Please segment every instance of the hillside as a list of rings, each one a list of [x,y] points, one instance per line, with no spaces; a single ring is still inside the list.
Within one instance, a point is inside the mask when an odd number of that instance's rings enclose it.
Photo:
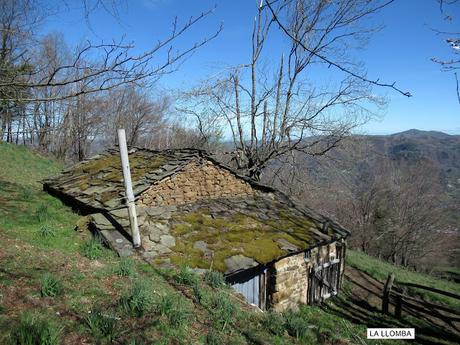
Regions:
[[[361,135],[353,136],[344,141],[339,148],[328,153],[327,157],[311,157],[299,155],[296,160],[300,171],[306,175],[307,184],[322,189],[331,189],[330,192],[340,193],[342,185],[349,184],[358,187],[365,188],[365,182],[369,175],[379,175],[382,162],[394,163],[392,168],[401,173],[416,173],[432,181],[436,189],[436,197],[442,201],[440,205],[446,212],[446,228],[450,231],[460,230],[460,135],[450,135],[445,133],[433,131],[422,131],[414,129],[390,135]],[[308,201],[314,205],[316,201]],[[331,210],[321,210],[326,213]]]
[[[394,160],[400,161],[402,160],[411,164],[415,164],[423,160],[432,162],[434,166],[438,167],[441,173],[441,181],[447,193],[459,202],[460,198],[460,135],[449,135],[445,133],[433,131],[424,131],[412,129],[404,132],[383,136],[367,136],[366,138],[373,146],[375,155],[385,155]]]
[[[377,310],[363,310],[359,313],[374,321],[358,320],[345,312],[364,307],[355,305],[354,289],[346,282],[344,291],[339,298],[332,300],[320,307],[302,307],[296,312],[287,312],[281,315],[273,313],[261,313],[240,302],[240,297],[222,283],[222,277],[217,274],[209,274],[204,277],[198,277],[186,268],[175,270],[156,269],[140,259],[120,259],[94,239],[86,229],[84,220],[58,200],[41,191],[40,180],[59,171],[62,165],[23,148],[0,143],[0,160],[6,164],[0,165],[0,344],[197,344],[401,344],[396,341],[369,341],[365,339],[366,325],[378,323],[384,325],[394,322],[390,316],[381,316]],[[435,330],[416,341],[421,344],[450,344],[443,337],[442,331]],[[41,337],[42,342],[31,342],[33,337]],[[444,283],[433,278],[432,284]],[[431,329],[421,321],[421,327]],[[414,273],[421,281],[425,278]]]

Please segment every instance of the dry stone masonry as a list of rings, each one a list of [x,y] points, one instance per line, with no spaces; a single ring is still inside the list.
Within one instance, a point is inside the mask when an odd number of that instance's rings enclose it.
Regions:
[[[148,189],[140,196],[138,204],[142,206],[147,205],[151,206],[166,205],[178,205],[186,203],[192,203],[204,199],[224,197],[234,197],[253,194],[252,187],[246,181],[236,178],[230,171],[216,167],[212,162],[208,161],[197,162],[195,161],[186,165],[183,170],[170,177],[168,177]]]
[[[299,304],[304,304],[308,303],[308,294],[311,274],[314,269],[325,263],[330,263],[332,258],[336,258],[338,254],[336,250],[337,246],[335,242],[330,244],[314,248],[306,252],[302,252],[282,259],[274,263],[270,277],[269,283],[271,286],[270,304],[275,310],[280,312],[289,309],[296,309]]]

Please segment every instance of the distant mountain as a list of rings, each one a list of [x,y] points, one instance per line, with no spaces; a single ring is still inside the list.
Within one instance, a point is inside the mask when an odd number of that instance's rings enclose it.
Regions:
[[[377,154],[385,155],[394,160],[401,161],[405,161],[410,164],[414,164],[423,161],[427,161],[431,163],[440,170],[442,183],[450,195],[460,200],[460,135],[450,135],[442,132],[434,131],[424,131],[413,129],[404,132],[387,135],[366,136],[365,140],[369,142]]]
[[[396,164],[395,169],[407,169],[415,166],[419,174],[436,174],[435,179],[439,181],[442,191],[440,196],[443,201],[442,205],[448,212],[447,220],[452,227],[460,230],[460,135],[450,135],[442,132],[411,129],[403,132],[389,135],[358,135],[353,137],[341,148],[330,152],[328,157],[316,157],[298,156],[297,161],[308,176],[308,183],[313,184],[319,189],[324,188],[330,193],[338,193],[344,182],[341,177],[345,176],[357,186],[364,179],[385,159],[389,159],[403,164]],[[275,170],[280,167],[281,162],[277,162],[273,165]],[[283,182],[276,186],[283,189]]]

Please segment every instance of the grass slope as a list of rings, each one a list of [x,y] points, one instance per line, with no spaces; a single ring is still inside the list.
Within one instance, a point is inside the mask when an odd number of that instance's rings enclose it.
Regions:
[[[402,282],[414,283],[442,290],[454,293],[460,296],[460,284],[447,280],[441,279],[425,274],[412,271],[401,267],[395,266],[391,264],[370,256],[362,252],[349,250],[347,252],[347,264],[360,270],[365,272],[376,279],[384,282],[390,273],[394,271],[395,277],[395,283]],[[410,288],[410,291],[420,295],[425,298],[434,302],[440,302],[451,306],[460,310],[460,301],[452,298],[428,291],[414,288]]]

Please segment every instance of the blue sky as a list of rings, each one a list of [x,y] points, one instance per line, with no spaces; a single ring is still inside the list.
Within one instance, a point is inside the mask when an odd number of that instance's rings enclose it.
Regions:
[[[412,93],[414,97],[408,98],[386,89],[374,90],[388,98],[389,104],[379,121],[372,121],[363,127],[362,131],[371,134],[389,134],[415,128],[425,130],[437,130],[460,135],[460,106],[456,100],[454,76],[440,71],[439,66],[430,61],[431,57],[448,57],[451,49],[430,28],[445,29],[458,32],[460,28],[460,3],[449,12],[457,15],[452,24],[444,21],[436,0],[397,0],[374,17],[376,23],[385,25],[383,29],[376,33],[364,49],[353,55],[364,62],[370,78],[378,78],[386,82],[396,82],[399,87]],[[69,0],[59,13],[50,17],[43,27],[43,32],[60,31],[71,45],[88,38],[94,41],[118,39],[124,35],[126,40],[134,42],[139,51],[144,50],[168,34],[174,17],[184,20],[216,6],[214,12],[177,42],[179,49],[215,31],[222,22],[225,27],[219,37],[198,51],[182,65],[180,71],[163,79],[160,84],[166,88],[179,88],[190,87],[225,66],[248,62],[251,29],[256,7],[256,0],[126,0],[119,8],[119,21],[100,9],[95,11],[89,19],[90,29],[78,9],[78,1]],[[275,40],[273,44],[281,44]]]

